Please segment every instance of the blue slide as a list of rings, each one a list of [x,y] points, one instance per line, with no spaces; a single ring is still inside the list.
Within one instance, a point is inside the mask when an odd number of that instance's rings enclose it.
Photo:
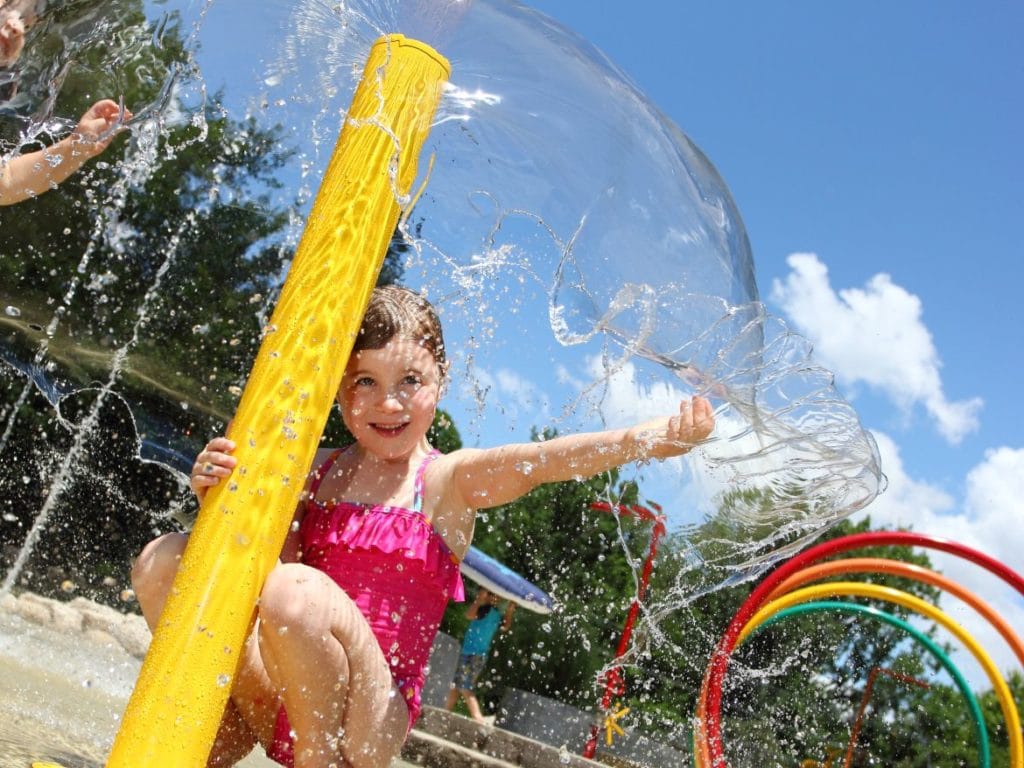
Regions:
[[[462,574],[493,593],[511,601],[528,610],[541,614],[546,614],[552,612],[553,604],[549,595],[514,571],[475,548],[471,546],[461,564]]]

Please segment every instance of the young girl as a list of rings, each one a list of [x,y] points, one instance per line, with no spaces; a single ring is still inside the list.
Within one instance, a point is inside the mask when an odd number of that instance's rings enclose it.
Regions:
[[[438,454],[426,440],[449,368],[439,321],[430,303],[412,291],[394,286],[374,290],[337,396],[342,416],[356,443],[344,450],[320,450],[278,566],[269,574],[259,600],[257,624],[251,634],[209,765],[232,765],[258,742],[281,764],[302,767],[323,766],[384,767],[397,754],[418,715],[426,661],[448,599],[463,600],[459,563],[471,543],[476,510],[509,503],[540,484],[589,476],[635,460],[680,456],[711,433],[714,424],[710,403],[700,396],[683,401],[677,414],[626,429],[566,436],[546,441]],[[185,545],[185,535],[171,533],[146,545],[133,570],[133,583],[148,624],[154,627]],[[190,477],[198,497],[232,473],[234,443],[222,437],[211,440],[198,456]]]

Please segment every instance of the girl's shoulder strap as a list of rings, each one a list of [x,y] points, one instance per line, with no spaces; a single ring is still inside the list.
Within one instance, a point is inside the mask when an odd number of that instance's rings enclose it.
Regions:
[[[339,457],[347,449],[339,448],[332,451],[324,462],[314,471],[307,495],[307,499],[314,499],[321,483],[323,479],[328,473],[333,465]]]
[[[432,449],[424,458],[417,470],[414,485],[413,511],[420,513],[422,512],[424,485],[424,477],[427,466],[440,455],[440,451],[436,449]]]

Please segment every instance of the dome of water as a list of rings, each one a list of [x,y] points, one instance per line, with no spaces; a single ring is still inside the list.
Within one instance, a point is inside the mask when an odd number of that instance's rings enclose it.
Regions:
[[[726,185],[701,151],[598,50],[546,17],[514,2],[317,2],[301,0],[251,5],[232,0],[206,2],[81,1],[49,4],[30,33],[16,72],[17,88],[1,106],[3,154],[27,153],[64,136],[95,100],[110,97],[133,113],[109,149],[47,194],[0,210],[2,402],[4,588],[33,585],[55,569],[54,554],[71,546],[83,574],[116,570],[114,589],[122,590],[124,567],[94,542],[113,535],[128,552],[191,511],[185,476],[196,449],[230,419],[372,42],[389,31],[425,41],[447,57],[453,67],[385,268],[386,276],[425,292],[441,311],[454,370],[444,406],[467,446],[530,439],[532,434],[623,426],[673,411],[684,396],[706,394],[717,409],[714,437],[684,459],[625,468],[601,494],[661,507],[675,541],[686,586],[660,605],[667,611],[720,586],[747,579],[876,496],[881,478],[874,442],[809,350],[760,304],[749,240]]]

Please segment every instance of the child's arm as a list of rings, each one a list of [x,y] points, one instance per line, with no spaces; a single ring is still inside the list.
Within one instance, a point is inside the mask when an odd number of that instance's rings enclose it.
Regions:
[[[18,60],[24,47],[25,41],[26,27],[32,24],[31,20],[27,23],[22,17],[21,9],[5,7],[6,3],[0,1],[0,66],[7,67],[14,65]]]
[[[12,158],[0,166],[0,206],[11,205],[44,193],[65,180],[77,171],[88,160],[102,153],[114,137],[114,133],[106,134],[117,125],[118,119],[129,120],[132,114],[126,110],[123,115],[117,103],[111,100],[101,100],[92,106],[81,118],[74,132],[46,149]]]
[[[508,445],[491,449],[464,449],[449,455],[450,496],[446,501],[455,508],[479,509],[510,503],[541,484],[579,478],[587,478],[617,466],[639,460],[667,458],[684,454],[710,434],[714,426],[713,410],[707,399],[696,396],[681,402],[678,414],[623,429],[563,436],[547,441]]]
[[[484,600],[484,594],[482,591],[478,591],[473,602],[466,610],[466,615],[470,620],[474,620],[478,619],[479,609],[483,604]]]
[[[503,633],[508,631],[511,627],[516,606],[515,602],[509,601],[505,611],[502,624],[500,629]]]

